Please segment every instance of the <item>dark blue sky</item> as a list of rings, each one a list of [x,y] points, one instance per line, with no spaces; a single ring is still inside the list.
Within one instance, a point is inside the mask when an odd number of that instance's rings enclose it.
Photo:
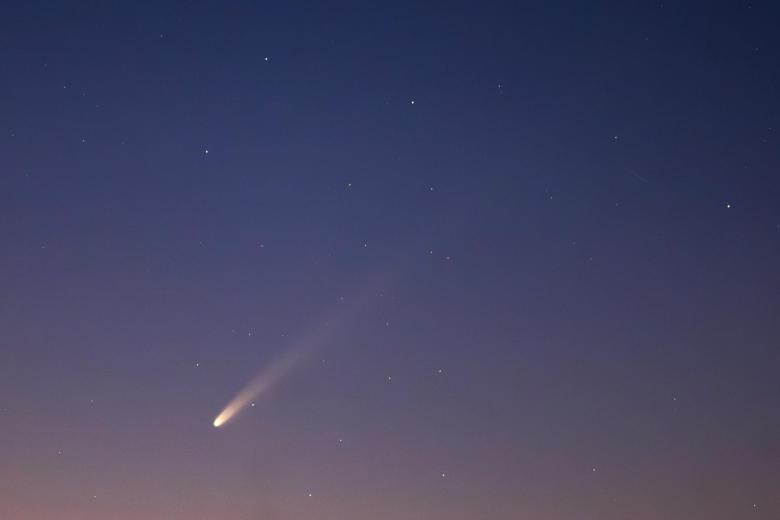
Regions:
[[[621,2],[308,4],[244,2],[83,3],[17,2],[3,6],[0,35],[0,517],[6,519],[448,519],[771,519],[780,515],[779,383],[780,241],[780,9],[771,2],[664,2]],[[302,357],[228,424],[214,429],[212,420],[255,376],[265,377],[293,351]]]

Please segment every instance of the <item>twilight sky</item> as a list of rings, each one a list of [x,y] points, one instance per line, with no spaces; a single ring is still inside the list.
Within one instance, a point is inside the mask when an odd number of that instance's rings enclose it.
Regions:
[[[770,1],[663,1],[562,2],[6,2],[0,16],[0,517],[4,520],[731,520],[780,518],[780,30],[780,6]],[[238,395],[239,411],[217,429],[214,419]]]

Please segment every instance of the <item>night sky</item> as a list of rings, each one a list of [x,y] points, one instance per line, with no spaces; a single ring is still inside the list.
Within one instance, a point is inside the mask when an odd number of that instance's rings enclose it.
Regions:
[[[780,5],[772,1],[688,2],[673,1],[300,3],[284,2],[19,2],[4,2],[0,14],[0,518],[4,520],[723,520],[780,518],[780,34]],[[236,399],[241,402],[223,425],[214,421]]]

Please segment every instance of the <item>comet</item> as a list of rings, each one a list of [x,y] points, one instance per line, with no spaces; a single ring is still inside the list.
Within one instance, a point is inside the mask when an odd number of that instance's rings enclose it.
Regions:
[[[370,299],[383,295],[382,287],[388,287],[390,280],[384,270],[374,276],[370,276],[357,286],[357,290],[349,291],[351,298],[340,297],[335,309],[323,316],[307,329],[308,333],[301,336],[281,355],[249,381],[220,412],[213,421],[213,428],[220,428],[233,419],[249,405],[254,406],[254,402],[265,395],[292,372],[297,369],[318,350],[328,345],[336,334],[347,323],[355,320],[360,313],[365,310]]]
[[[318,326],[312,328],[310,333],[298,339],[284,354],[279,357],[247,383],[213,420],[213,427],[218,428],[223,426],[249,405],[264,395],[308,359],[313,352],[327,344],[348,318],[354,318],[366,298],[362,297],[352,299],[351,304],[347,304],[346,308],[342,307],[337,314],[331,315]]]
[[[213,426],[218,429],[231,419],[249,404],[263,395],[274,386],[298,365],[302,362],[306,352],[305,348],[300,347],[289,351],[284,355],[276,360],[269,366],[254,377],[225,407],[213,421]]]

